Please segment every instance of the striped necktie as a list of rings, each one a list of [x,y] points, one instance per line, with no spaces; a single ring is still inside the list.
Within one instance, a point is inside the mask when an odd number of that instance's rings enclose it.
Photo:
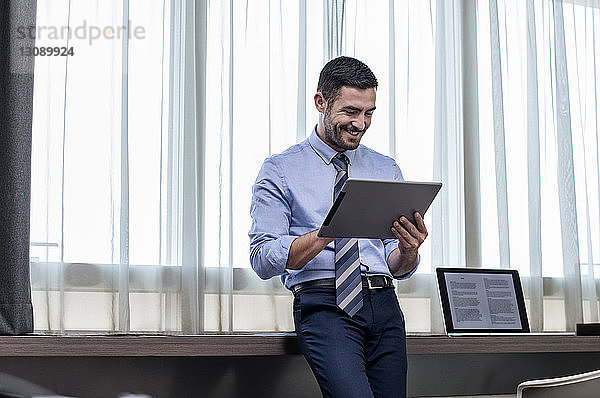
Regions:
[[[360,271],[360,262],[358,241],[354,238],[337,238],[334,243],[335,251],[335,272],[336,294],[336,304],[351,317],[359,311],[363,304],[362,293],[362,281]],[[334,201],[335,201],[348,177],[348,158],[344,153],[339,153],[331,160],[337,171],[334,187]]]

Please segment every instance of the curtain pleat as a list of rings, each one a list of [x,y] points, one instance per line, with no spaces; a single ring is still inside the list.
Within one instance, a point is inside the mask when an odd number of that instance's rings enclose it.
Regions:
[[[462,88],[461,49],[459,45],[461,34],[461,3],[457,1],[438,0],[436,4],[435,64],[434,131],[434,180],[443,181],[444,185],[432,207],[431,228],[431,257],[433,266],[461,266],[465,265],[464,234],[464,218],[463,143],[463,122],[462,115],[463,103]],[[431,276],[429,290],[430,294],[431,328],[432,333],[440,333],[444,330],[435,278]]]
[[[207,2],[202,0],[187,0],[180,10],[179,18],[182,25],[180,32],[180,39],[184,45],[183,54],[182,64],[174,64],[181,76],[178,95],[183,98],[175,112],[179,117],[179,134],[182,138],[180,149],[182,158],[179,166],[184,165],[180,181],[182,192],[181,199],[182,207],[181,219],[182,227],[182,235],[178,238],[182,245],[181,259],[182,271],[181,275],[183,324],[181,329],[185,333],[197,334],[204,331],[204,311],[206,304],[204,295],[206,284],[206,274],[203,266],[204,250],[204,204],[203,193],[205,188],[204,175],[205,120],[204,111],[206,104],[205,89],[206,63],[206,41]]]
[[[308,134],[306,125],[307,105],[307,79],[307,42],[307,7],[306,0],[299,0],[298,4],[299,8],[298,41],[298,68],[297,101],[297,116],[296,139],[298,142],[304,139]]]
[[[130,255],[129,251],[130,243],[129,235],[130,227],[130,220],[129,205],[130,201],[129,168],[130,163],[129,160],[129,36],[123,38],[121,45],[122,55],[122,67],[121,74],[122,78],[121,87],[121,134],[120,169],[121,173],[120,180],[120,193],[119,236],[120,240],[119,249],[120,249],[119,258],[118,276],[116,276],[118,291],[118,319],[117,323],[119,332],[126,333],[130,331],[130,318],[129,310],[130,306],[129,297],[129,271]],[[129,27],[130,20],[129,5],[129,0],[123,0],[123,26]]]
[[[553,1],[554,19],[554,45],[556,83],[555,87],[556,105],[557,150],[558,154],[557,168],[558,174],[558,185],[563,263],[566,331],[575,331],[575,324],[583,321],[582,303],[581,274],[580,270],[577,213],[576,203],[571,122],[571,112],[565,38],[565,30],[562,1]]]
[[[592,45],[591,52],[592,74],[594,83],[592,89],[594,98],[592,112],[594,121],[593,124],[596,132],[595,136],[596,174],[597,178],[596,183],[600,188],[600,153],[599,148],[600,122],[600,110],[598,96],[600,89],[600,83],[598,80],[598,72],[600,69],[600,41],[596,37],[596,23],[600,23],[600,9],[594,9],[590,12],[591,16],[592,33],[591,37]],[[600,318],[599,304],[600,294],[600,287],[596,282],[596,275],[600,276],[600,272],[596,272],[594,261],[590,261],[588,265],[588,277],[589,295],[591,303],[591,322],[598,322]],[[597,208],[600,208],[600,190],[595,204],[598,204]],[[600,212],[598,212],[598,225],[600,225]],[[597,256],[592,255],[592,260]],[[586,16],[588,11],[586,8]]]
[[[346,0],[324,0],[324,15],[326,22],[324,32],[325,36],[324,41],[326,52],[324,55],[324,61],[326,62],[330,59],[334,58],[343,54],[344,50],[343,46],[344,38],[345,8]]]
[[[480,159],[480,146],[478,82],[478,65],[477,42],[478,35],[477,28],[477,8],[475,2],[464,4],[462,27],[463,93],[464,150],[465,212],[465,266],[478,268],[482,266],[481,239],[468,237],[481,237],[481,206]]]
[[[491,54],[493,114],[495,168],[498,229],[500,261],[500,267],[505,268],[509,268],[511,263],[510,254],[510,248],[508,202],[506,160],[504,113],[504,103],[502,81],[502,73],[499,25],[498,12],[498,5],[496,0],[489,0],[490,26]]]
[[[389,43],[388,47],[389,57],[389,90],[391,94],[389,97],[389,109],[391,110],[389,116],[389,152],[391,157],[395,158],[396,148],[396,65],[396,46],[395,39],[396,35],[395,14],[395,5],[394,0],[390,0],[388,4],[388,19]],[[409,58],[407,55],[406,63],[410,64]],[[408,92],[407,94],[407,107],[408,105]]]
[[[542,263],[541,228],[541,193],[539,119],[538,90],[537,45],[534,0],[528,0],[526,5],[527,41],[527,164],[528,199],[529,251],[529,268],[530,274],[528,287],[530,304],[529,320],[531,331],[543,331],[543,296]]]
[[[582,294],[582,299],[584,303],[589,303],[589,311],[583,311],[583,318],[592,322],[598,322],[598,299],[596,295],[596,291],[594,273],[594,257],[593,252],[592,219],[590,207],[590,198],[593,194],[590,184],[591,174],[593,175],[593,165],[589,159],[589,155],[586,149],[589,145],[589,139],[586,135],[584,126],[587,126],[588,108],[584,101],[588,98],[588,89],[589,85],[582,81],[582,75],[585,80],[587,69],[589,64],[588,55],[588,32],[586,28],[582,39],[581,33],[578,40],[577,30],[573,25],[572,29],[575,42],[584,42],[584,50],[582,55],[576,45],[575,50],[576,58],[577,104],[580,110],[579,115],[579,122],[582,127],[580,130],[579,138],[584,149],[582,152],[583,158],[583,177],[586,182],[584,195],[585,197],[585,216],[582,221],[585,226],[585,254],[583,248],[580,252],[580,260],[581,270],[586,272],[581,272]],[[589,11],[589,7],[586,7],[583,12],[583,17],[587,26]],[[575,7],[570,7],[573,20],[577,18]]]

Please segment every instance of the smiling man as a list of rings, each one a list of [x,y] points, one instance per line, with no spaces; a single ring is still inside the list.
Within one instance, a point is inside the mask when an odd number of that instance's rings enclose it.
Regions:
[[[253,269],[263,279],[280,276],[284,285],[294,293],[294,321],[301,348],[318,382],[324,397],[405,397],[407,361],[404,319],[395,294],[392,279],[406,279],[414,273],[418,264],[418,249],[428,235],[421,215],[415,213],[416,226],[403,217],[389,226],[397,239],[331,239],[318,237],[317,232],[335,198],[348,177],[387,180],[403,180],[402,174],[395,161],[360,144],[361,139],[369,127],[375,109],[377,80],[367,65],[351,57],[339,57],[328,62],[321,72],[314,100],[320,118],[309,138],[279,154],[266,159],[254,184],[251,208],[250,259]]]

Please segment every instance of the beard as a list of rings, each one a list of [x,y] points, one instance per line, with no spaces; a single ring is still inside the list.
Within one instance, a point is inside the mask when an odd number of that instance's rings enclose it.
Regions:
[[[354,150],[359,146],[361,137],[367,129],[367,125],[362,131],[351,125],[341,126],[338,124],[334,124],[331,120],[330,108],[328,106],[324,113],[323,125],[325,138],[327,141],[344,150]],[[349,141],[343,139],[343,130],[355,133],[362,133],[355,137],[355,140]]]

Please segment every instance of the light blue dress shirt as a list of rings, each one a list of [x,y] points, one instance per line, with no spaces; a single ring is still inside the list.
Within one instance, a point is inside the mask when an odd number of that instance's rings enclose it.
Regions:
[[[331,243],[300,270],[291,270],[286,268],[290,247],[294,239],[314,230],[319,229],[333,202],[333,193],[336,170],[331,160],[338,153],[319,138],[315,128],[309,138],[289,148],[282,153],[267,158],[264,162],[253,187],[253,194],[250,211],[252,221],[249,233],[250,241],[250,258],[251,266],[261,279],[268,279],[275,276],[281,276],[283,284],[289,289],[296,284],[311,280],[335,277],[334,254],[334,242]],[[348,174],[349,178],[362,178],[403,181],[403,177],[400,169],[394,160],[375,151],[361,144],[357,149],[344,151],[349,160]],[[362,272],[371,275],[385,275],[392,276],[387,265],[387,257],[398,245],[397,239],[358,239]],[[409,278],[415,270],[399,279]]]

